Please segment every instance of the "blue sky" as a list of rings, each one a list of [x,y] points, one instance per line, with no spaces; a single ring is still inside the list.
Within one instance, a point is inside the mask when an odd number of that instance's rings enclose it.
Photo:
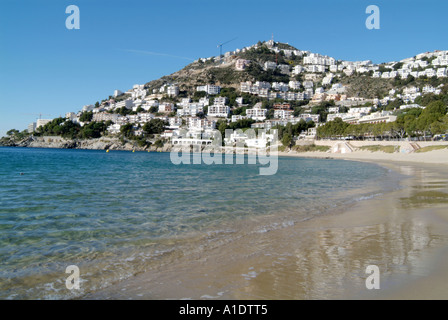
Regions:
[[[238,37],[223,47],[223,52],[254,44],[259,40],[270,40],[272,32],[276,41],[287,42],[299,49],[315,52],[346,60],[371,60],[377,63],[403,59],[425,51],[447,50],[447,36],[448,26],[445,21],[448,5],[448,1],[380,0],[318,0],[314,1],[296,0],[272,1],[256,0],[180,0],[164,1],[142,0],[42,0],[0,0],[0,137],[12,128],[23,130],[42,113],[42,118],[51,118],[80,110],[84,104],[92,104],[111,95],[115,89],[127,90],[135,84],[141,84],[178,70],[197,58],[219,55],[217,44]],[[366,7],[373,4],[380,8],[380,30],[369,30],[365,27]],[[67,30],[65,8],[70,5],[77,5],[80,10],[80,30]]]

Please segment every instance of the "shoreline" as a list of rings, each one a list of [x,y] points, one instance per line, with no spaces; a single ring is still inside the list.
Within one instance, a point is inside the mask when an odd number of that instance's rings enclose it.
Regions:
[[[433,164],[439,164],[448,166],[448,149],[443,149],[441,150],[435,150],[419,153],[411,153],[407,154],[401,153],[387,153],[379,151],[375,152],[363,151],[356,151],[349,153],[338,153],[316,152],[303,152],[299,153],[294,151],[288,152],[278,152],[278,156],[295,157],[329,159],[338,159],[358,161],[363,161],[375,163],[378,161],[387,162],[397,162]]]
[[[407,161],[405,165],[397,161],[348,157],[341,155],[340,159],[358,161],[365,161],[382,166],[407,177],[399,182],[403,188],[356,203],[352,206],[284,228],[261,234],[250,235],[233,243],[197,253],[192,257],[182,257],[171,265],[139,275],[100,291],[89,294],[81,299],[224,299],[251,300],[276,299],[285,300],[308,299],[448,299],[448,259],[444,259],[442,253],[448,252],[448,197],[442,198],[445,193],[434,189],[448,190],[448,167],[435,167],[430,163]],[[381,273],[381,290],[369,290],[365,289],[366,265],[378,265]],[[434,197],[429,194],[419,195],[422,190],[435,191]],[[328,154],[320,154],[321,158],[327,158]]]
[[[402,188],[363,200],[343,208],[339,207],[326,214],[287,227],[249,235],[223,245],[206,247],[204,251],[190,252],[188,256],[181,254],[170,263],[84,296],[79,299],[232,299],[246,300],[278,299],[285,300],[308,299],[448,299],[448,259],[444,259],[448,250],[448,182],[447,149],[418,154],[388,154],[380,152],[355,152],[348,154],[331,154],[323,152],[289,153],[279,153],[279,156],[332,159],[368,162],[408,177],[399,181]],[[381,290],[365,290],[365,267],[372,264],[379,265],[381,274]]]

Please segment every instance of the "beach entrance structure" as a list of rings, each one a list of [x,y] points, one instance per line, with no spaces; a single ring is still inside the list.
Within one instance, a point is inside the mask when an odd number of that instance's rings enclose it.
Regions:
[[[344,154],[345,153],[349,153],[353,152],[353,150],[350,145],[346,142],[339,142],[341,143],[337,143],[331,148],[331,152],[334,153],[340,153]]]

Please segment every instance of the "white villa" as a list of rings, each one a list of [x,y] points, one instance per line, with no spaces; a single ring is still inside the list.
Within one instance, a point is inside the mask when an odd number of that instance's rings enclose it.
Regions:
[[[262,104],[261,103],[257,103],[254,107],[250,109],[246,109],[246,113],[247,117],[257,121],[262,121],[266,119],[266,115],[267,109],[263,109],[261,108]]]

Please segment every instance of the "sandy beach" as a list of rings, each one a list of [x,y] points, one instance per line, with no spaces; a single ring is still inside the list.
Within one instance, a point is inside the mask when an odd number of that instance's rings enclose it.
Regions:
[[[427,152],[417,153],[411,153],[407,154],[403,153],[389,153],[381,152],[359,151],[348,153],[337,153],[315,152],[305,152],[299,153],[291,151],[292,152],[278,152],[279,156],[293,156],[300,157],[323,158],[329,158],[351,160],[357,160],[373,162],[382,161],[401,163],[410,163],[433,164],[437,164],[448,165],[448,149],[442,149],[440,150],[435,150]]]
[[[84,299],[278,299],[286,300],[305,299],[448,299],[448,293],[448,180],[448,149],[418,154],[389,154],[378,152],[354,152],[350,154],[332,154],[317,152],[299,154],[287,153],[280,156],[291,156],[341,159],[372,162],[389,169],[391,174],[389,178],[400,182],[400,188],[335,210],[328,214],[279,229],[245,235],[230,243],[202,248],[191,255],[177,257],[165,265],[84,297]],[[366,289],[367,275],[366,268],[371,265],[377,266],[380,272],[380,289]]]

